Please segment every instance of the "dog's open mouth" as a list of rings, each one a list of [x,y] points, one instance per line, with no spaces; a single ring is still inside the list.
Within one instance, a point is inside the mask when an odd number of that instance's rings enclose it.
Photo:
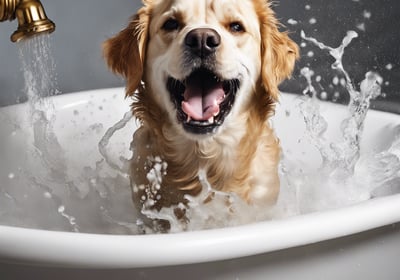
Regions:
[[[182,81],[169,77],[167,81],[167,88],[171,95],[171,98],[177,109],[177,116],[178,120],[188,132],[199,134],[211,133],[224,122],[225,118],[229,113],[234,103],[236,93],[240,85],[239,79],[223,80],[210,70],[203,68],[199,68],[191,73],[189,76]]]

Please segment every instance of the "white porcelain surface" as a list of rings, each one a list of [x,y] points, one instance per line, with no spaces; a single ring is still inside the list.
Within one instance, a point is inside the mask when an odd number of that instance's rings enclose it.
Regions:
[[[345,208],[298,216],[281,220],[270,221],[230,228],[172,234],[136,236],[105,235],[50,231],[0,226],[0,260],[11,262],[18,262],[80,268],[130,268],[185,264],[222,260],[255,255],[341,237],[400,222],[400,194],[374,199]],[[123,89],[119,88],[76,93],[53,98],[58,112],[58,116],[67,118],[73,110],[78,109],[90,102],[102,104],[105,125],[116,123],[129,108],[129,102],[122,99]],[[366,122],[365,135],[362,145],[364,149],[380,149],[387,145],[386,136],[393,132],[393,128],[400,125],[399,116],[385,113],[371,111]],[[301,127],[285,121],[285,109],[295,105],[293,96],[284,94],[274,124],[284,145],[290,145],[294,134],[301,134]],[[343,110],[342,106],[329,105],[324,108],[326,114],[333,120]],[[17,114],[19,105],[0,109],[11,110]]]

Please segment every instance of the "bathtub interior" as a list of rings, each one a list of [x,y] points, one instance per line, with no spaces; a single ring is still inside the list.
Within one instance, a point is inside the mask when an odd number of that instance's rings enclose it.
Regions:
[[[128,178],[109,167],[98,151],[98,144],[108,129],[120,120],[129,109],[129,100],[123,100],[123,88],[116,88],[68,94],[53,98],[56,116],[52,125],[60,146],[44,150],[39,147],[29,148],[27,143],[39,143],[32,133],[31,122],[27,117],[28,106],[23,104],[0,109],[0,139],[1,147],[0,176],[2,184],[1,195],[0,257],[5,260],[32,262],[83,267],[134,267],[190,263],[226,259],[262,253],[307,244],[351,234],[394,223],[400,220],[400,198],[398,185],[376,191],[374,199],[344,207],[236,227],[162,235],[132,236],[128,228],[135,225],[135,209],[131,204]],[[283,94],[273,120],[273,124],[284,151],[310,171],[321,165],[321,159],[316,149],[304,140],[305,126],[298,112],[299,96]],[[399,133],[399,119],[397,115],[372,110],[367,117],[361,145],[362,151],[378,153],[387,149]],[[138,124],[132,120],[112,137],[107,148],[109,161],[122,165],[121,157],[130,158],[129,146],[132,135]],[[339,116],[345,114],[345,106],[322,103],[321,111],[330,123],[327,135],[331,140],[338,137]],[[44,170],[38,161],[41,152],[60,152],[50,163],[56,166],[67,162],[64,174],[52,174],[58,170]],[[32,179],[32,174],[36,176],[34,187],[24,188],[23,194],[17,191],[19,184],[28,182],[19,178],[23,175]],[[85,176],[82,180],[90,183],[81,185],[57,181],[63,178]],[[112,178],[113,184],[97,184],[90,175],[96,171],[103,178]],[[51,174],[55,189],[40,188],[40,180]],[[146,253],[147,248],[163,248],[156,258],[151,252]],[[71,185],[79,191],[71,193]],[[106,216],[112,220],[102,223]],[[115,181],[126,187],[118,187]],[[64,163],[56,160],[64,158]]]

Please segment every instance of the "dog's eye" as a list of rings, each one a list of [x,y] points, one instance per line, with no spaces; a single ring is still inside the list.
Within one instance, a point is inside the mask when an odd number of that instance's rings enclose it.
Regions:
[[[171,18],[167,20],[166,20],[162,26],[162,29],[166,31],[174,31],[179,29],[180,28],[180,24],[178,20]]]
[[[241,33],[245,31],[245,29],[243,25],[239,22],[233,22],[229,24],[229,30],[233,33]]]

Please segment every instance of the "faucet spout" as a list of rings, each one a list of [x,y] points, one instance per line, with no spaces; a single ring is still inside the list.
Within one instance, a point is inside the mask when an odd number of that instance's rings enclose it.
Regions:
[[[18,22],[18,28],[11,36],[11,41],[16,42],[39,33],[45,32],[52,33],[55,29],[55,25],[46,15],[43,6],[39,0],[0,0],[0,21],[10,20],[11,21],[17,18]]]

